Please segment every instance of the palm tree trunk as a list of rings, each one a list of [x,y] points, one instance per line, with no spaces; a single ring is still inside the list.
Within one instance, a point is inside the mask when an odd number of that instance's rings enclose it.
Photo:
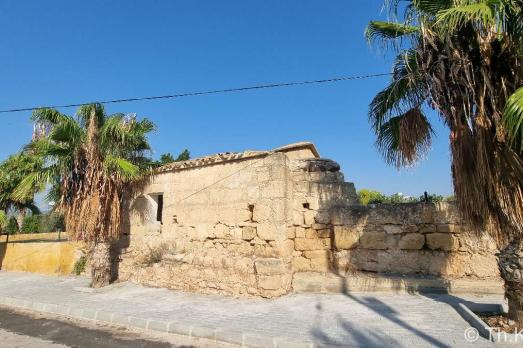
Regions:
[[[22,230],[23,221],[24,221],[26,214],[26,212],[24,208],[19,208],[17,213],[15,217],[16,220],[18,225],[18,231],[21,232]]]
[[[514,240],[505,247],[498,255],[498,264],[501,275],[505,282],[505,296],[508,301],[509,310],[508,314],[509,318],[513,320],[517,323],[519,328],[523,328],[523,251],[522,249],[523,245],[521,240]]]
[[[110,284],[111,278],[111,262],[110,247],[110,243],[106,242],[96,242],[93,248],[91,256],[91,277],[92,275],[91,286],[94,288],[98,288],[106,286]]]

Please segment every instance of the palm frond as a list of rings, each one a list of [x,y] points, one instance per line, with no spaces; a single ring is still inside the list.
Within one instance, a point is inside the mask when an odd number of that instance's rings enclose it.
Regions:
[[[421,158],[430,149],[433,130],[427,118],[419,108],[414,108],[401,115],[393,117],[383,124],[377,133],[376,145],[379,151],[383,156],[386,162],[397,167],[402,167],[412,165]]]
[[[453,0],[412,0],[412,5],[415,10],[424,14],[433,16],[437,14],[441,11],[450,8],[453,4]]]
[[[84,105],[79,108],[77,112],[77,116],[79,120],[82,127],[86,129],[88,128],[89,122],[91,118],[91,113],[95,112],[94,113],[95,117],[98,127],[102,127],[104,123],[106,116],[103,104],[97,103],[92,104]]]
[[[370,21],[366,28],[365,32],[365,36],[370,43],[374,42],[379,41],[386,43],[387,41],[405,37],[419,32],[419,28],[418,27],[400,23],[381,21]]]
[[[370,104],[369,119],[374,130],[378,131],[387,120],[394,115],[402,114],[413,108],[422,104],[426,97],[423,82],[423,78],[418,71],[416,52],[408,49],[398,56],[394,65],[392,81],[388,86],[376,95]]]
[[[58,174],[56,166],[50,166],[38,171],[33,172],[24,177],[24,178],[13,191],[11,195],[12,199],[16,201],[21,201],[25,200],[27,196],[32,195],[36,192],[43,190],[47,184],[52,182],[53,178]]]
[[[484,0],[473,3],[467,3],[460,5],[451,7],[447,9],[439,11],[436,16],[437,20],[436,19],[435,27],[445,33],[453,32],[467,24],[478,24],[479,26],[484,28],[491,27],[496,25],[496,12],[495,7],[501,2],[498,0]]]
[[[0,210],[0,231],[1,233],[6,226],[8,221],[7,215],[4,210]]]
[[[42,122],[54,125],[69,123],[71,121],[75,122],[69,116],[62,114],[55,109],[47,108],[42,108],[33,110],[32,119],[37,122]]]
[[[113,115],[107,118],[100,132],[101,147],[110,153],[120,155],[150,150],[150,146],[147,140],[147,134],[155,129],[155,125],[149,120],[145,118],[138,122],[135,118],[133,118],[126,120],[124,116],[120,114],[116,115]]]
[[[106,170],[110,173],[114,172],[121,176],[125,181],[129,181],[138,178],[140,173],[140,168],[136,165],[126,159],[110,155],[105,158],[104,165]]]
[[[507,101],[505,108],[503,112],[502,120],[505,128],[508,134],[510,143],[514,148],[516,152],[523,151],[523,87],[521,87],[512,94]]]

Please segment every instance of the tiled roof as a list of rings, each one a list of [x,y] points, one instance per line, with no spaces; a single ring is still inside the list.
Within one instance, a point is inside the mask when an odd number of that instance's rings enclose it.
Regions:
[[[228,152],[215,154],[198,158],[185,161],[171,163],[158,168],[154,172],[160,173],[178,170],[187,169],[217,164],[227,162],[247,159],[252,158],[263,157],[276,152],[290,152],[305,149],[310,149],[314,156],[319,157],[319,155],[313,143],[307,142],[299,142],[280,147],[269,151],[254,151],[250,150],[242,152]]]

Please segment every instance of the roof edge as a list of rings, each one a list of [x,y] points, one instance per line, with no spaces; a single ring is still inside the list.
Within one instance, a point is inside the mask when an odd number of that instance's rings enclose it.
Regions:
[[[312,142],[298,142],[279,147],[273,150],[275,152],[289,152],[294,150],[303,149],[307,149],[311,150],[311,151],[316,158],[320,158],[320,154],[315,146]]]
[[[279,152],[283,153],[303,149],[309,149],[317,159],[320,156],[314,144],[310,142],[298,142],[282,146],[270,151],[248,151],[236,153],[220,153],[180,162],[176,162],[165,165],[154,170],[154,174],[158,174],[171,171],[189,169],[233,161],[243,160],[266,156],[272,153]]]

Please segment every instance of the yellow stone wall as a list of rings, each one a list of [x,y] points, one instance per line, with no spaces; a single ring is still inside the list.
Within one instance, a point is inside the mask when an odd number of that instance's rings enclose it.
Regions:
[[[44,233],[40,234],[26,234],[9,236],[9,242],[6,244],[6,236],[2,236],[0,242],[0,266],[3,271],[20,271],[37,273],[55,275],[63,275],[70,274],[73,268],[75,260],[75,251],[81,247],[81,243],[68,241],[65,233],[60,233],[60,241],[58,238],[58,233]]]

